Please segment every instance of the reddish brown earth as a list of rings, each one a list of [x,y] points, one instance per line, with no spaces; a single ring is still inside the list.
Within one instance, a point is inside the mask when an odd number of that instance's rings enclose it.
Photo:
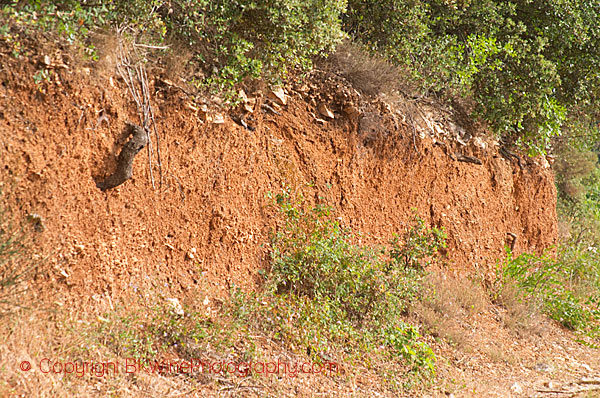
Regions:
[[[187,95],[164,80],[159,69],[150,74],[162,158],[163,180],[155,189],[151,186],[145,149],[134,161],[134,178],[104,194],[95,183],[111,173],[124,139],[125,122],[138,122],[136,107],[107,56],[94,66],[83,65],[55,46],[26,43],[29,53],[16,60],[5,43],[0,44],[0,189],[16,220],[38,213],[44,229],[34,233],[35,251],[43,257],[35,291],[47,302],[63,304],[77,323],[100,302],[125,300],[138,290],[170,294],[183,300],[193,297],[207,282],[224,295],[233,284],[251,288],[257,285],[259,269],[267,267],[269,233],[276,224],[276,212],[266,194],[284,189],[302,193],[311,202],[319,201],[332,205],[344,224],[360,234],[363,243],[385,243],[393,233],[404,231],[414,208],[429,224],[447,229],[449,274],[492,275],[511,233],[518,235],[514,251],[542,251],[557,243],[554,179],[542,159],[529,160],[523,168],[502,158],[493,144],[486,148],[419,136],[431,130],[418,116],[392,112],[382,101],[360,97],[335,76],[317,73],[308,83],[288,86],[289,103],[275,114],[255,108],[251,132],[227,117],[222,125],[205,122]],[[573,341],[574,335],[545,319],[537,332],[524,336],[504,326],[505,309],[488,303],[475,314],[457,316],[457,332],[463,339],[458,348],[428,334],[425,338],[438,356],[438,374],[430,387],[423,386],[415,396],[499,397],[512,396],[583,396],[584,377],[597,377],[600,366],[598,352]],[[291,379],[243,380],[234,389],[218,380],[211,384],[187,384],[189,380],[143,377],[119,389],[108,378],[60,391],[58,376],[31,372],[24,375],[16,366],[21,360],[63,351],[62,340],[52,341],[53,347],[41,347],[33,315],[7,333],[7,346],[0,345],[0,362],[11,377],[8,390],[52,396],[82,390],[81,396],[107,395],[109,390],[120,396],[313,396],[337,391],[340,396],[394,396],[380,376],[359,363],[352,374]],[[336,114],[335,120],[322,123],[315,119],[317,105],[324,100]],[[447,113],[425,110],[439,126],[449,127]],[[258,347],[270,358],[278,358],[282,349],[266,342]],[[483,165],[455,161],[454,152],[477,157]],[[33,76],[42,69],[51,70],[50,81],[35,82]],[[347,110],[353,106],[361,112],[360,117]],[[521,392],[510,389],[518,382]]]
[[[450,267],[489,274],[504,251],[509,232],[517,234],[516,251],[540,251],[557,243],[555,190],[552,172],[530,160],[523,169],[500,156],[493,145],[484,150],[471,145],[435,144],[432,139],[416,137],[411,125],[392,115],[382,102],[360,99],[361,117],[375,118],[378,128],[369,130],[343,112],[336,113],[336,119],[323,124],[315,120],[315,103],[306,87],[291,87],[289,102],[277,115],[256,110],[251,132],[226,117],[223,125],[203,122],[184,93],[157,78],[151,79],[156,120],[161,139],[163,185],[152,188],[145,149],[134,161],[134,178],[104,194],[95,184],[110,173],[122,144],[125,122],[140,120],[124,83],[112,69],[80,68],[70,57],[52,48],[31,53],[26,63],[10,56],[4,47],[0,72],[0,180],[21,217],[36,213],[43,218],[44,231],[36,233],[36,248],[47,258],[48,267],[38,284],[84,305],[94,293],[120,298],[134,287],[154,287],[174,293],[188,292],[204,277],[223,290],[234,284],[253,287],[259,269],[266,266],[268,234],[274,224],[274,211],[266,194],[287,188],[302,192],[311,201],[321,200],[333,206],[345,225],[362,234],[364,243],[383,242],[404,229],[413,208],[431,225],[445,228],[449,237],[447,254]],[[454,161],[447,153],[456,150],[479,157],[484,165]],[[35,84],[33,75],[43,69],[51,70],[50,80]],[[334,96],[328,105],[337,112],[346,104]],[[45,65],[44,56],[50,56],[51,66]],[[195,248],[195,261],[187,256]],[[107,119],[99,118],[103,109]]]

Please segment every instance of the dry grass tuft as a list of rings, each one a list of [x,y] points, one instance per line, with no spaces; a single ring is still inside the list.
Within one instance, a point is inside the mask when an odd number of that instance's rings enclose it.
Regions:
[[[165,77],[175,82],[179,83],[179,78],[183,78],[185,80],[191,80],[194,72],[189,66],[194,54],[193,51],[183,44],[176,42],[169,43],[169,49],[164,57],[164,69]]]
[[[407,84],[408,79],[407,74],[399,68],[383,58],[369,54],[368,51],[358,44],[346,40],[337,47],[335,52],[326,59],[325,65],[344,77],[357,89],[368,95],[376,96],[380,94],[391,95],[396,91],[406,92],[413,91]]]
[[[419,319],[433,336],[440,337],[464,349],[469,349],[469,344],[463,325],[470,316],[482,312],[487,306],[487,297],[481,285],[461,276],[453,277],[449,276],[439,271],[428,274],[425,283],[426,296],[412,308],[412,311]]]
[[[8,197],[0,190],[0,321],[9,314],[31,303],[23,299],[23,295],[31,288],[32,280],[40,267],[41,257],[32,250],[35,234],[41,232],[44,228],[42,217],[34,213],[30,213],[25,220],[18,220],[13,210],[16,205],[8,205]]]
[[[510,284],[504,284],[496,296],[494,301],[507,311],[501,313],[501,320],[506,327],[518,335],[541,334],[541,326],[543,319],[541,312],[541,303],[532,299],[528,301],[524,299],[517,286]]]
[[[504,348],[493,343],[487,346],[480,347],[481,351],[494,363],[506,363],[512,365],[516,365],[518,362],[517,358]]]
[[[425,303],[417,303],[412,311],[418,318],[425,327],[428,333],[435,337],[441,338],[447,341],[451,344],[463,348],[468,347],[468,342],[465,336],[465,332],[460,326],[456,318],[452,318],[446,314],[441,314],[429,306]]]
[[[436,298],[434,302],[439,312],[452,314],[459,313],[463,313],[463,315],[471,315],[483,311],[487,306],[487,295],[480,284],[471,280],[464,276],[449,276],[439,271],[428,274],[427,283],[436,293]]]
[[[114,74],[118,60],[119,46],[119,37],[114,33],[100,32],[91,36],[91,40],[99,60],[94,65],[94,70],[101,75],[111,76]]]

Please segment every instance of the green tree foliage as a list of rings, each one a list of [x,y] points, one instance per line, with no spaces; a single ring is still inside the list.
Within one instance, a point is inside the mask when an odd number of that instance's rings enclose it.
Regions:
[[[405,66],[425,81],[427,88],[434,92],[451,90],[472,96],[476,100],[478,113],[488,120],[497,132],[516,140],[520,139],[536,152],[544,151],[551,137],[559,134],[564,121],[577,110],[596,113],[600,79],[600,54],[599,1],[521,0],[504,2],[493,0],[470,1],[430,0],[419,2],[408,0],[394,0],[372,1],[350,0],[344,22],[346,30],[376,51],[381,51],[398,64]]]
[[[313,56],[331,51],[336,43],[341,40],[340,15],[345,10],[345,1],[341,0],[332,1],[318,0],[269,0],[261,1],[241,0],[235,1],[179,0],[169,2],[169,9],[165,6],[161,15],[168,28],[167,34],[179,40],[183,40],[196,54],[206,73],[216,82],[232,86],[247,77],[277,79],[285,77],[290,67],[309,67]]]
[[[191,54],[198,84],[227,90],[248,78],[284,79],[292,67],[309,67],[314,56],[329,54],[346,33],[373,51],[406,68],[423,83],[424,89],[430,93],[468,96],[474,100],[476,113],[488,121],[498,134],[527,145],[532,152],[544,152],[553,136],[584,119],[596,120],[599,114],[600,72],[600,0],[514,0],[508,1],[488,0],[188,0],[15,0],[4,3],[3,14],[63,32],[69,40],[86,36],[93,28],[118,26],[121,32],[147,44],[165,41],[185,46]]]
[[[248,77],[265,77],[273,79],[285,77],[290,67],[309,67],[313,56],[331,51],[336,43],[342,39],[340,15],[345,10],[346,0],[236,0],[154,0],[150,1],[134,0],[101,0],[97,1],[75,0],[30,0],[26,1],[13,1],[4,8],[4,13],[33,21],[44,18],[43,28],[56,28],[71,36],[88,34],[89,28],[105,26],[120,27],[122,32],[131,36],[137,41],[150,42],[145,44],[157,44],[166,40],[187,46],[208,82],[218,83],[219,88],[228,88]]]

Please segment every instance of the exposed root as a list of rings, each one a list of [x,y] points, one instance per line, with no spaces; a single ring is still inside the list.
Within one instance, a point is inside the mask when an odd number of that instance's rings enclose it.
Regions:
[[[148,143],[148,136],[140,126],[132,124],[128,124],[129,134],[132,134],[132,138],[124,145],[118,157],[116,171],[102,182],[97,183],[97,187],[104,191],[114,188],[132,177],[133,163],[134,158]]]
[[[153,130],[156,143],[156,150],[159,175],[159,184],[162,186],[163,173],[160,152],[160,137],[156,127],[153,109],[150,103],[150,93],[147,81],[147,75],[144,63],[144,58],[137,54],[137,62],[132,62],[129,57],[129,52],[125,50],[122,39],[119,42],[119,61],[117,65],[118,72],[126,83],[131,96],[137,105],[138,113],[142,130],[145,132],[147,140],[148,156],[149,173],[152,185],[156,189],[153,171],[153,160],[154,148],[152,140],[150,136],[150,127]],[[132,51],[136,51],[134,46]]]

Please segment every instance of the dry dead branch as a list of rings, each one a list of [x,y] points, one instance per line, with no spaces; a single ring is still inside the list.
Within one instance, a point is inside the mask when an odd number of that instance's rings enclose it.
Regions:
[[[133,46],[127,49],[124,39],[119,38],[119,48],[117,70],[127,85],[129,92],[137,107],[141,126],[145,133],[147,138],[147,147],[149,170],[150,177],[153,188],[156,189],[153,168],[154,144],[150,134],[150,128],[154,133],[154,138],[156,146],[156,154],[159,173],[159,185],[161,188],[163,179],[162,164],[160,153],[160,137],[156,125],[153,109],[151,105],[146,68],[144,64],[146,60],[144,56],[136,48],[140,46]]]

